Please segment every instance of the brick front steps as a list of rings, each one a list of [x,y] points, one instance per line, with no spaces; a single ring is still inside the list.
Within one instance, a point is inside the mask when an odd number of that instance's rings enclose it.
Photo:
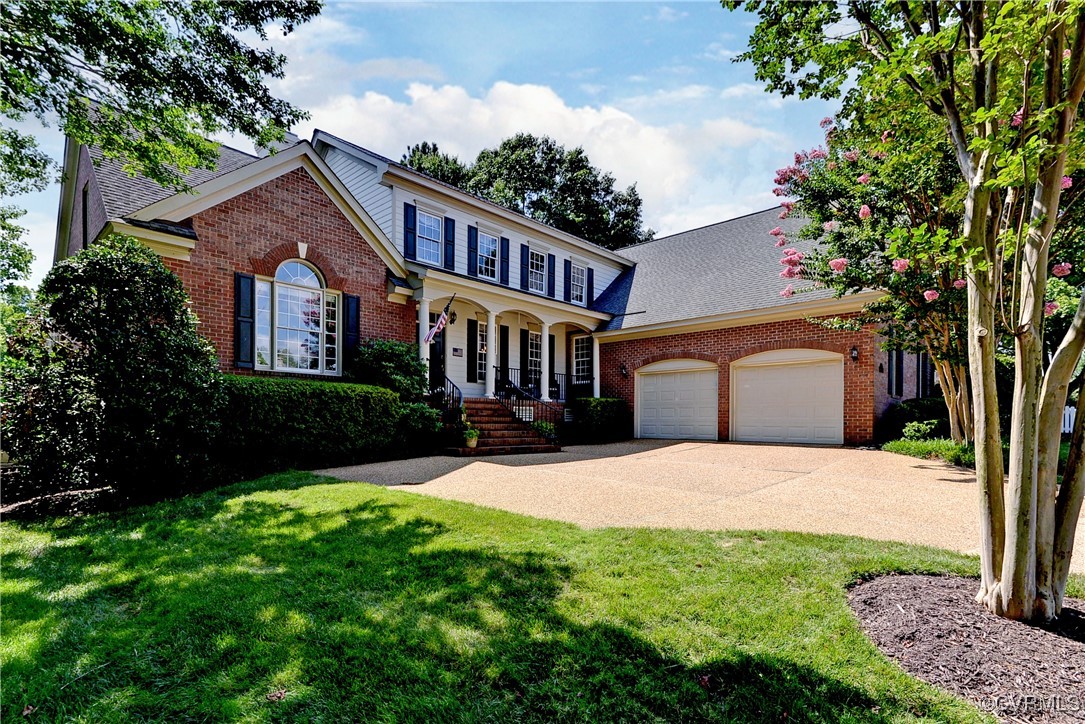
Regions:
[[[482,456],[558,452],[561,446],[548,442],[545,438],[534,431],[529,424],[522,421],[507,410],[499,401],[485,398],[465,398],[463,402],[468,422],[480,432],[476,448],[459,447],[446,449],[446,454],[457,456]]]

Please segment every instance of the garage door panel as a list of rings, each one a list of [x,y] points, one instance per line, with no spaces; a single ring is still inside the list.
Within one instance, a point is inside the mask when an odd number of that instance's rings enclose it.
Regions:
[[[732,439],[739,441],[755,441],[789,443],[843,444],[843,362],[835,361],[737,366],[733,370],[734,396],[732,408]]]
[[[638,415],[638,436],[649,438],[698,439],[717,439],[718,398],[717,384],[718,370],[701,368],[696,370],[638,374],[638,398],[636,402]]]

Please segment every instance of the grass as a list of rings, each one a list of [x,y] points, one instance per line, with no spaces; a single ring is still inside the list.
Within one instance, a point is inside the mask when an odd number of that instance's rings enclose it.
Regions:
[[[0,717],[17,721],[26,705],[38,707],[31,719],[83,721],[190,720],[420,721],[591,720],[817,721],[982,720],[984,715],[961,700],[907,676],[864,637],[846,604],[846,587],[860,578],[891,571],[976,574],[976,559],[934,549],[845,537],[779,533],[607,529],[594,531],[396,491],[290,473],[124,513],[32,523],[0,523],[2,561],[0,645],[3,685]],[[1071,592],[1081,596],[1082,580],[1074,579]]]

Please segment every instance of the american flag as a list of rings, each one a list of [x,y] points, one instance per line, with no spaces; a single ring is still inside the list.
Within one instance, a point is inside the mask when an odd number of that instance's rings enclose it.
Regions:
[[[446,305],[441,314],[432,328],[428,332],[423,339],[424,344],[430,344],[437,334],[441,332],[447,324],[449,317],[449,312],[451,304],[454,299],[455,294]]]

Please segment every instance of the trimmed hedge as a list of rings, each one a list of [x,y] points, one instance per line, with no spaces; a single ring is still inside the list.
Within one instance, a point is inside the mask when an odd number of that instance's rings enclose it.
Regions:
[[[882,446],[882,450],[923,459],[941,459],[951,464],[971,468],[975,468],[975,451],[971,444],[958,444],[949,439],[934,439],[916,440],[902,439],[889,442]]]
[[[925,434],[929,438],[948,438],[950,432],[948,412],[943,396],[909,399],[892,405],[884,412],[875,425],[875,439],[882,443],[903,437],[905,426],[913,422],[933,422],[937,423]]]
[[[581,398],[571,402],[570,406],[573,412],[574,421],[566,426],[566,441],[580,443],[602,443],[626,440],[632,438],[632,415],[626,400],[619,398]]]
[[[320,468],[352,464],[389,456],[399,439],[403,408],[396,393],[384,388],[346,383],[223,375],[227,403],[222,407],[220,437],[215,447],[215,457],[227,476],[251,477],[273,471]]]

